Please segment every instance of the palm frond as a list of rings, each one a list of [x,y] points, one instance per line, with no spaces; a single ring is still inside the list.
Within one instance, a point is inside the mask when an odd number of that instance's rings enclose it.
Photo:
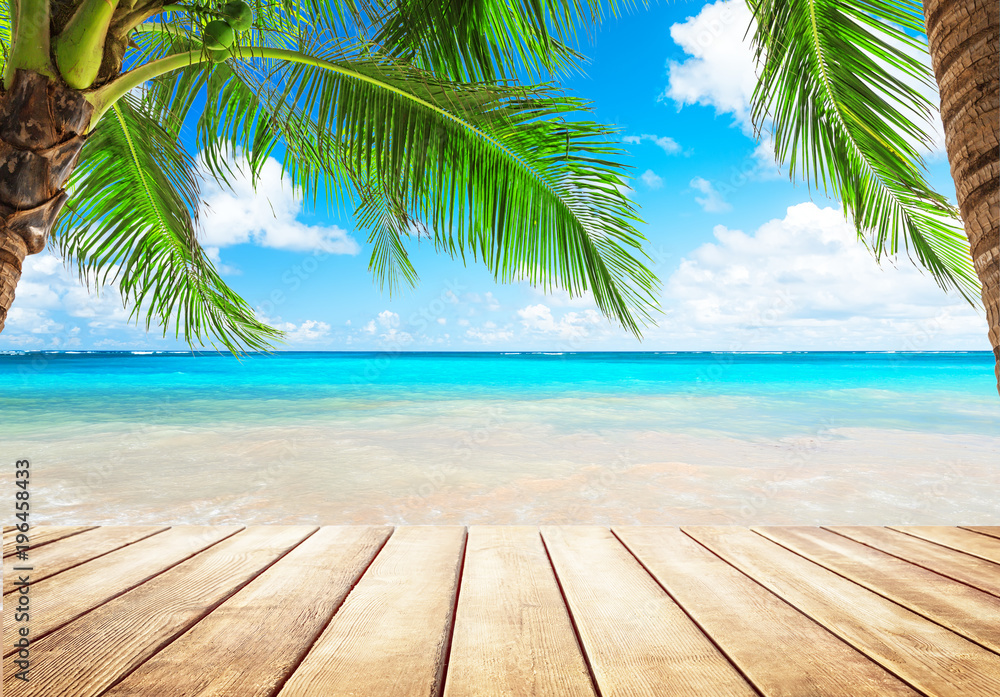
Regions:
[[[752,98],[752,117],[758,130],[771,123],[777,160],[788,164],[790,174],[836,195],[877,259],[904,249],[929,271],[942,288],[956,288],[971,304],[979,301],[979,286],[955,208],[926,182],[924,164],[917,148],[931,143],[927,120],[932,117],[933,107],[918,86],[933,84],[933,76],[917,56],[928,49],[919,34],[924,31],[921,6],[912,0],[748,0],[758,24],[752,41],[760,68],[760,78]]]
[[[274,152],[280,156],[295,187],[309,199],[321,194],[354,204],[375,245],[371,270],[392,289],[416,279],[401,240],[412,223],[424,224],[438,248],[454,256],[484,261],[500,281],[526,280],[544,288],[561,287],[576,295],[589,290],[604,313],[635,333],[649,320],[657,280],[643,264],[642,236],[634,227],[637,218],[624,190],[623,169],[612,161],[621,151],[614,131],[578,118],[587,106],[549,86],[524,88],[495,83],[451,83],[393,58],[374,53],[369,44],[312,42],[308,53],[255,45],[234,50],[234,59],[222,65],[182,70],[150,85],[151,112],[183,121],[199,101],[204,84],[205,102],[198,121],[198,145],[214,175],[224,181],[232,154],[247,159],[253,172]]]
[[[216,339],[230,352],[267,349],[280,333],[257,320],[251,307],[224,282],[196,240],[194,219],[199,208],[199,178],[193,160],[183,150],[172,135],[141,109],[138,98],[128,96],[116,103],[113,113],[99,123],[85,145],[69,186],[70,197],[52,235],[59,250],[75,263],[83,281],[98,286],[116,283],[126,306],[132,307],[132,318],[144,317],[147,330],[155,322],[165,329],[174,324],[174,334],[192,344]]]
[[[379,190],[374,185],[358,181],[356,185],[361,200],[357,214],[357,222],[370,231],[368,242],[373,247],[368,267],[380,289],[388,289],[390,295],[401,288],[404,282],[414,288],[418,281],[418,275],[409,257],[403,241],[416,225],[406,212],[398,191]]]
[[[577,117],[588,108],[582,101],[564,96],[550,85],[525,88],[486,83],[462,84],[441,80],[402,62],[373,54],[345,56],[340,46],[330,52],[302,56],[279,50],[247,49],[251,63],[257,59],[280,63],[269,73],[275,88],[264,93],[281,95],[278,104],[294,104],[317,127],[312,141],[324,160],[340,159],[353,182],[361,181],[372,190],[396,192],[392,204],[428,227],[438,248],[452,255],[482,260],[501,282],[524,280],[547,289],[561,287],[576,295],[589,290],[604,313],[635,333],[649,319],[657,280],[642,263],[644,238],[632,225],[638,220],[624,190],[623,169],[612,160],[621,153],[615,131]]]
[[[565,69],[579,64],[584,57],[570,45],[582,33],[587,33],[607,15],[616,16],[636,4],[631,0],[443,0],[434,3],[421,0],[284,0],[280,2],[257,0],[257,14],[269,30],[301,35],[319,34],[372,43],[380,53],[409,61],[442,77],[465,81],[491,80],[514,77],[525,68],[534,75]]]
[[[552,71],[561,71],[580,63],[583,56],[570,46],[579,31],[601,21],[606,12],[616,16],[622,7],[633,3],[596,0],[516,0],[512,2],[493,0],[445,0],[441,2],[426,2],[422,0],[400,0],[375,32],[372,40],[388,55],[409,60],[440,77],[469,81],[493,80],[515,76],[519,69],[526,69],[536,75]]]
[[[320,192],[341,200],[345,195],[340,165],[323,156],[315,140],[316,128],[309,117],[287,95],[287,86],[278,85],[269,78],[280,67],[249,64],[234,52],[233,59],[217,64],[203,63],[187,66],[146,83],[143,98],[144,109],[155,119],[173,130],[183,124],[194,125],[196,145],[209,172],[222,184],[233,175],[230,166],[233,159],[246,160],[251,178],[255,179],[269,156],[279,157],[297,193],[304,194],[313,204]],[[170,43],[169,53],[185,52],[198,47],[189,34],[179,32],[165,38],[152,26],[153,41]],[[288,45],[287,37],[266,33],[269,44]]]
[[[342,162],[331,155],[334,150],[329,136],[288,98],[288,86],[275,85],[273,68],[231,61],[215,66],[196,65],[176,72],[151,83],[146,94],[147,103],[160,119],[173,123],[184,122],[193,106],[204,98],[204,105],[197,120],[197,139],[204,163],[217,181],[224,182],[233,174],[229,167],[234,160],[245,162],[252,178],[256,176],[268,158],[277,155],[296,192],[314,203],[320,193],[342,201],[350,195],[339,186],[351,182],[359,202],[357,210],[358,222],[370,232],[368,243],[373,246],[369,269],[382,289],[388,288],[390,295],[401,288],[403,282],[414,287],[419,278],[409,259],[402,240],[408,225],[399,207],[391,205],[385,191],[346,176]],[[173,33],[173,51],[190,50],[190,43],[182,33]],[[153,27],[149,31],[159,33],[159,27]]]

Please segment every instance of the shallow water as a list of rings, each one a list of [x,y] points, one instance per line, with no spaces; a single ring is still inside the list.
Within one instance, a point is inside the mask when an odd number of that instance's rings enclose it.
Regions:
[[[571,523],[999,523],[1000,401],[994,389],[991,353],[917,354],[851,353],[719,354],[370,354],[286,353],[235,360],[224,356],[101,354],[0,355],[0,411],[10,455],[32,458],[35,523]]]

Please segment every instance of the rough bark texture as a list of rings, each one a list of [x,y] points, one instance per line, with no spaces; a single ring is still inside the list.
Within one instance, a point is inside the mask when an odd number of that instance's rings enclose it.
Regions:
[[[924,12],[932,62],[941,97],[941,112],[946,138],[946,146],[959,204],[976,271],[981,282],[989,329],[989,336],[996,359],[996,373],[1000,390],[1000,234],[1000,146],[997,139],[1000,126],[1000,46],[1000,7],[996,0],[924,0]]]
[[[38,74],[24,70],[16,72],[10,91],[0,91],[0,330],[2,332],[26,255],[38,253],[44,249],[51,229],[67,197],[63,186],[75,166],[93,110],[81,94]]]

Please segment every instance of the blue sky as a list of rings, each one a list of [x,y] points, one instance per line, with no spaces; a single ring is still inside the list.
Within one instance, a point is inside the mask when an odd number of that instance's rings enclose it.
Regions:
[[[639,204],[656,271],[663,284],[662,313],[640,342],[601,317],[590,299],[543,294],[525,284],[498,286],[483,267],[436,255],[428,244],[411,247],[420,285],[391,298],[377,288],[367,270],[369,250],[350,216],[306,209],[293,199],[276,163],[267,168],[257,195],[245,184],[228,193],[206,186],[202,238],[228,281],[265,318],[289,333],[285,348],[311,350],[988,350],[985,319],[956,296],[947,296],[904,257],[879,267],[845,224],[839,205],[776,170],[766,142],[758,143],[751,134],[745,105],[753,84],[753,68],[743,36],[750,18],[742,1],[732,0],[706,4],[695,2],[658,3],[648,11],[606,22],[583,49],[590,58],[583,75],[563,80],[568,89],[594,103],[597,120],[619,126],[633,176],[631,197]],[[0,349],[182,350],[187,345],[130,323],[114,288],[90,295],[50,252],[30,257],[0,344]],[[942,145],[927,154],[932,184],[953,199],[954,191]]]

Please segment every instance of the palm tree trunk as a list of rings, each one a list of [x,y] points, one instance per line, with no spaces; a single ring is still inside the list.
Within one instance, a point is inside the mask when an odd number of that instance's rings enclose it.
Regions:
[[[34,72],[18,70],[8,91],[0,91],[0,332],[4,326],[26,255],[38,253],[44,249],[51,229],[67,197],[63,185],[75,166],[90,120],[92,108],[83,95]]]
[[[998,386],[1000,391],[1000,239],[1000,146],[997,141],[1000,124],[1000,56],[997,51],[1000,40],[1000,7],[995,0],[924,0],[924,14],[932,62],[941,97],[941,114],[945,131],[947,152],[956,189],[958,202],[977,274],[981,282],[991,344],[995,355]]]

